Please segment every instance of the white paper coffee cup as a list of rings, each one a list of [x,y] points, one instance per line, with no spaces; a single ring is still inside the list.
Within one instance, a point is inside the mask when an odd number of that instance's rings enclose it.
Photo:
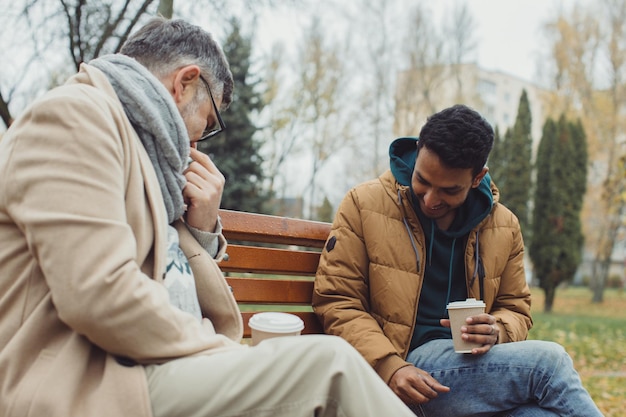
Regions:
[[[256,345],[263,340],[270,338],[284,336],[291,336],[300,335],[304,327],[304,322],[296,315],[288,313],[276,312],[264,312],[255,314],[250,318],[248,323],[251,329],[252,345]]]
[[[466,318],[470,316],[474,316],[485,312],[485,304],[483,301],[473,298],[469,298],[464,301],[451,302],[447,306],[449,316],[451,324],[451,329],[455,352],[460,353],[471,353],[471,349],[482,346],[478,343],[471,343],[462,339],[461,334],[461,327],[466,325]]]

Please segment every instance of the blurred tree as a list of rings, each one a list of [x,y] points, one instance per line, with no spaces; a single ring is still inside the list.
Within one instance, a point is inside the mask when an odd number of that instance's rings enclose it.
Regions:
[[[587,9],[577,6],[568,14],[563,13],[547,26],[552,52],[553,72],[552,76],[555,93],[545,107],[555,114],[566,113],[570,118],[579,117],[587,135],[589,158],[593,163],[594,175],[589,178],[590,184],[585,201],[585,230],[587,249],[593,256],[591,283],[593,302],[601,303],[617,238],[623,227],[623,219],[626,211],[624,168],[620,161],[624,154],[620,140],[626,133],[626,122],[621,114],[626,102],[626,90],[624,86],[626,74],[626,0],[612,0],[592,4]]]
[[[475,37],[476,23],[467,3],[463,2],[456,5],[453,9],[451,13],[446,15],[450,18],[445,27],[444,39],[450,39],[449,46],[449,60],[456,82],[455,103],[464,103],[467,99],[466,94],[463,88],[462,64],[464,64],[468,57],[472,55],[477,48],[477,42]]]
[[[464,73],[464,65],[474,55],[477,44],[475,38],[475,22],[466,4],[462,2],[456,2],[451,10],[445,11],[443,25],[437,26],[425,1],[411,5],[414,7],[406,13],[409,19],[407,33],[402,43],[402,56],[408,59],[406,70],[399,72],[396,90],[396,115],[394,131],[397,135],[417,135],[427,117],[452,103],[441,103],[442,84],[452,81],[456,83],[453,99],[457,102],[468,102],[477,99],[478,95],[476,90],[469,91],[463,81],[472,75]]]
[[[575,123],[569,123],[569,128],[571,131],[571,136],[574,149],[570,163],[570,171],[573,179],[568,183],[573,187],[569,191],[571,204],[576,211],[581,212],[583,208],[584,199],[587,189],[588,166],[589,162],[588,147],[585,130],[579,117]]]
[[[531,120],[530,106],[526,90],[523,90],[519,103],[517,116],[509,137],[505,137],[504,148],[506,155],[503,159],[507,162],[502,168],[500,176],[504,184],[499,186],[502,196],[502,201],[519,219],[524,237],[527,241],[530,237],[528,208],[531,195],[532,149]]]
[[[529,248],[529,254],[534,266],[534,272],[545,295],[544,311],[551,313],[558,284],[572,280],[582,258],[582,235],[580,219],[580,206],[576,202],[581,201],[585,191],[584,183],[580,184],[580,179],[586,177],[586,173],[574,172],[575,165],[580,161],[581,153],[576,147],[584,136],[584,132],[579,129],[580,125],[568,122],[563,114],[556,123],[551,117],[545,122],[536,162],[538,184],[535,191],[532,227],[533,231]]]
[[[343,52],[338,44],[329,44],[326,34],[319,19],[314,19],[305,34],[304,42],[299,50],[298,67],[296,68],[298,79],[295,86],[293,113],[301,115],[300,122],[307,128],[303,130],[302,145],[307,148],[311,159],[309,180],[307,187],[309,193],[307,216],[314,216],[314,207],[318,204],[316,196],[318,175],[324,164],[341,149],[347,146],[352,138],[351,124],[352,120],[340,111],[343,99],[347,99],[343,93],[349,79],[341,58]]]
[[[335,211],[328,197],[324,197],[322,204],[318,207],[317,211],[317,215],[314,220],[325,222],[333,222],[334,218]]]
[[[559,120],[559,131],[567,131],[571,145],[567,147],[568,154],[562,157],[566,168],[567,181],[563,184],[566,189],[567,198],[565,209],[565,217],[567,222],[565,226],[568,235],[567,250],[570,254],[570,262],[563,266],[566,276],[574,276],[583,258],[585,239],[583,232],[581,218],[584,199],[587,187],[588,163],[588,155],[585,131],[579,119],[575,122],[567,121],[563,115]]]
[[[296,106],[294,102],[293,91],[286,82],[285,57],[285,46],[277,43],[272,46],[270,53],[265,62],[261,73],[262,85],[262,99],[265,104],[260,118],[262,124],[258,135],[262,143],[261,154],[264,160],[264,170],[267,175],[267,184],[266,188],[270,194],[275,195],[278,199],[286,196],[288,181],[284,172],[283,168],[289,158],[299,153],[302,146],[300,143],[302,126],[299,122],[300,118],[300,107]]]
[[[501,137],[499,128],[496,124],[494,131],[494,144],[487,163],[489,169],[489,173],[491,177],[494,181],[498,187],[501,187],[500,180],[500,176],[506,164],[505,156],[504,143],[504,139]]]
[[[423,3],[417,3],[407,13],[409,23],[405,38],[402,43],[403,47],[402,53],[408,60],[407,69],[399,73],[396,91],[396,117],[394,129],[397,135],[417,135],[427,116],[434,113],[438,110],[434,94],[445,80],[447,76],[445,71],[447,60],[444,48],[445,42],[445,37],[436,27],[430,14]]]
[[[558,189],[554,184],[556,180],[554,172],[558,169],[554,162],[557,152],[558,128],[553,119],[549,118],[544,122],[542,137],[538,149],[536,164],[537,176],[542,185],[536,188],[534,200],[533,223],[533,239],[529,246],[529,255],[533,262],[535,275],[539,281],[539,285],[545,291],[544,311],[551,311],[557,286],[562,278],[555,273],[558,260],[559,244],[563,243],[557,239],[558,235],[562,228],[562,219],[559,215],[561,207],[554,194]]]
[[[509,192],[505,191],[509,188],[509,184],[512,179],[508,168],[511,162],[511,151],[513,139],[513,131],[512,126],[506,129],[504,136],[496,142],[494,132],[494,148],[497,146],[497,149],[492,150],[490,157],[490,163],[495,163],[494,172],[490,174],[495,181],[494,175],[497,175],[497,180],[496,185],[498,186],[500,193],[500,201],[504,202],[506,199]],[[498,158],[497,163],[494,157]]]
[[[199,143],[198,149],[209,154],[226,179],[226,184],[222,197],[222,208],[244,211],[269,213],[270,207],[264,207],[270,196],[263,188],[264,176],[261,166],[262,160],[259,154],[260,144],[253,137],[257,129],[250,117],[261,110],[263,106],[261,95],[256,90],[258,82],[250,75],[252,45],[250,35],[244,36],[241,31],[241,23],[233,17],[230,21],[231,31],[223,45],[223,50],[229,61],[235,84],[233,101],[228,110],[221,114],[227,129],[213,138]]]
[[[359,113],[355,116],[360,118],[363,123],[358,129],[367,131],[350,151],[355,158],[366,163],[356,164],[348,173],[356,177],[352,182],[359,182],[364,178],[374,178],[381,174],[388,166],[387,148],[392,138],[393,116],[393,96],[388,92],[392,91],[396,74],[393,69],[398,42],[394,37],[396,30],[394,17],[391,13],[391,3],[386,1],[372,0],[360,0],[358,9],[349,18],[366,28],[375,28],[364,33],[362,38],[355,40],[364,42],[363,49],[365,53],[359,57],[359,68],[368,68],[369,71],[361,73],[365,85],[359,89],[360,100]]]

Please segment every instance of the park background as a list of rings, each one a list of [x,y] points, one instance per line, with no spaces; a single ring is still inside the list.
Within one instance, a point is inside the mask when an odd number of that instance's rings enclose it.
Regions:
[[[387,146],[397,136],[416,135],[429,114],[460,101],[478,109],[496,127],[497,141],[488,165],[505,202],[521,219],[528,256],[528,279],[533,287],[535,327],[530,337],[559,341],[572,355],[587,387],[607,416],[617,416],[626,399],[624,336],[626,302],[624,298],[624,213],[626,206],[624,155],[626,88],[626,0],[389,0],[228,0],[161,1],[157,0],[0,0],[0,134],[32,100],[67,79],[82,62],[117,50],[128,34],[156,13],[183,18],[210,30],[223,45],[236,79],[235,103],[223,114],[228,130],[205,147],[228,179],[222,207],[329,221],[345,192],[357,183],[376,177],[388,167]]]

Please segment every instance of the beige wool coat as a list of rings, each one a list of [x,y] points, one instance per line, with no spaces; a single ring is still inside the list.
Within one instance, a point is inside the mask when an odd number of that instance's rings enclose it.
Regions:
[[[343,337],[355,347],[387,383],[399,368],[409,365],[405,362],[414,328],[424,275],[423,260],[427,259],[424,232],[410,203],[409,187],[400,185],[389,170],[377,179],[361,184],[348,192],[338,209],[326,247],[321,258],[317,272],[313,297],[313,306],[327,333]],[[530,312],[530,292],[525,280],[523,259],[524,247],[519,222],[512,212],[498,202],[498,189],[491,183],[494,204],[490,214],[470,232],[465,248],[465,275],[469,297],[480,299],[479,279],[473,279],[476,263],[476,232],[480,237],[480,256],[484,265],[484,300],[487,312],[495,316],[500,329],[499,338],[500,343],[525,340],[532,323]]]
[[[52,90],[23,113],[0,141],[0,417],[151,416],[145,372],[140,364],[160,363],[183,356],[215,353],[227,349],[241,349],[242,322],[239,310],[215,261],[203,250],[180,221],[177,225],[182,247],[195,274],[202,313],[207,319],[202,323],[170,305],[162,280],[165,271],[167,219],[160,189],[150,161],[109,82],[99,70],[84,64],[79,73],[60,88]]]

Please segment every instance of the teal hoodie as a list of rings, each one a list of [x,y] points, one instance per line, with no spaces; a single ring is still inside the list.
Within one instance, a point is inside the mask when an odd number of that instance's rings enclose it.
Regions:
[[[449,302],[464,300],[467,296],[467,289],[465,277],[465,246],[470,232],[490,213],[493,203],[493,196],[491,190],[491,179],[487,173],[477,188],[471,189],[465,202],[457,211],[455,218],[448,230],[440,230],[434,221],[423,215],[410,185],[417,154],[417,137],[401,137],[392,142],[389,150],[391,171],[398,182],[402,185],[408,186],[411,191],[412,205],[424,232],[427,251],[423,283],[420,297],[415,329],[410,346],[411,350],[433,339],[451,338],[450,330],[441,326],[438,320],[448,317],[446,307]]]

